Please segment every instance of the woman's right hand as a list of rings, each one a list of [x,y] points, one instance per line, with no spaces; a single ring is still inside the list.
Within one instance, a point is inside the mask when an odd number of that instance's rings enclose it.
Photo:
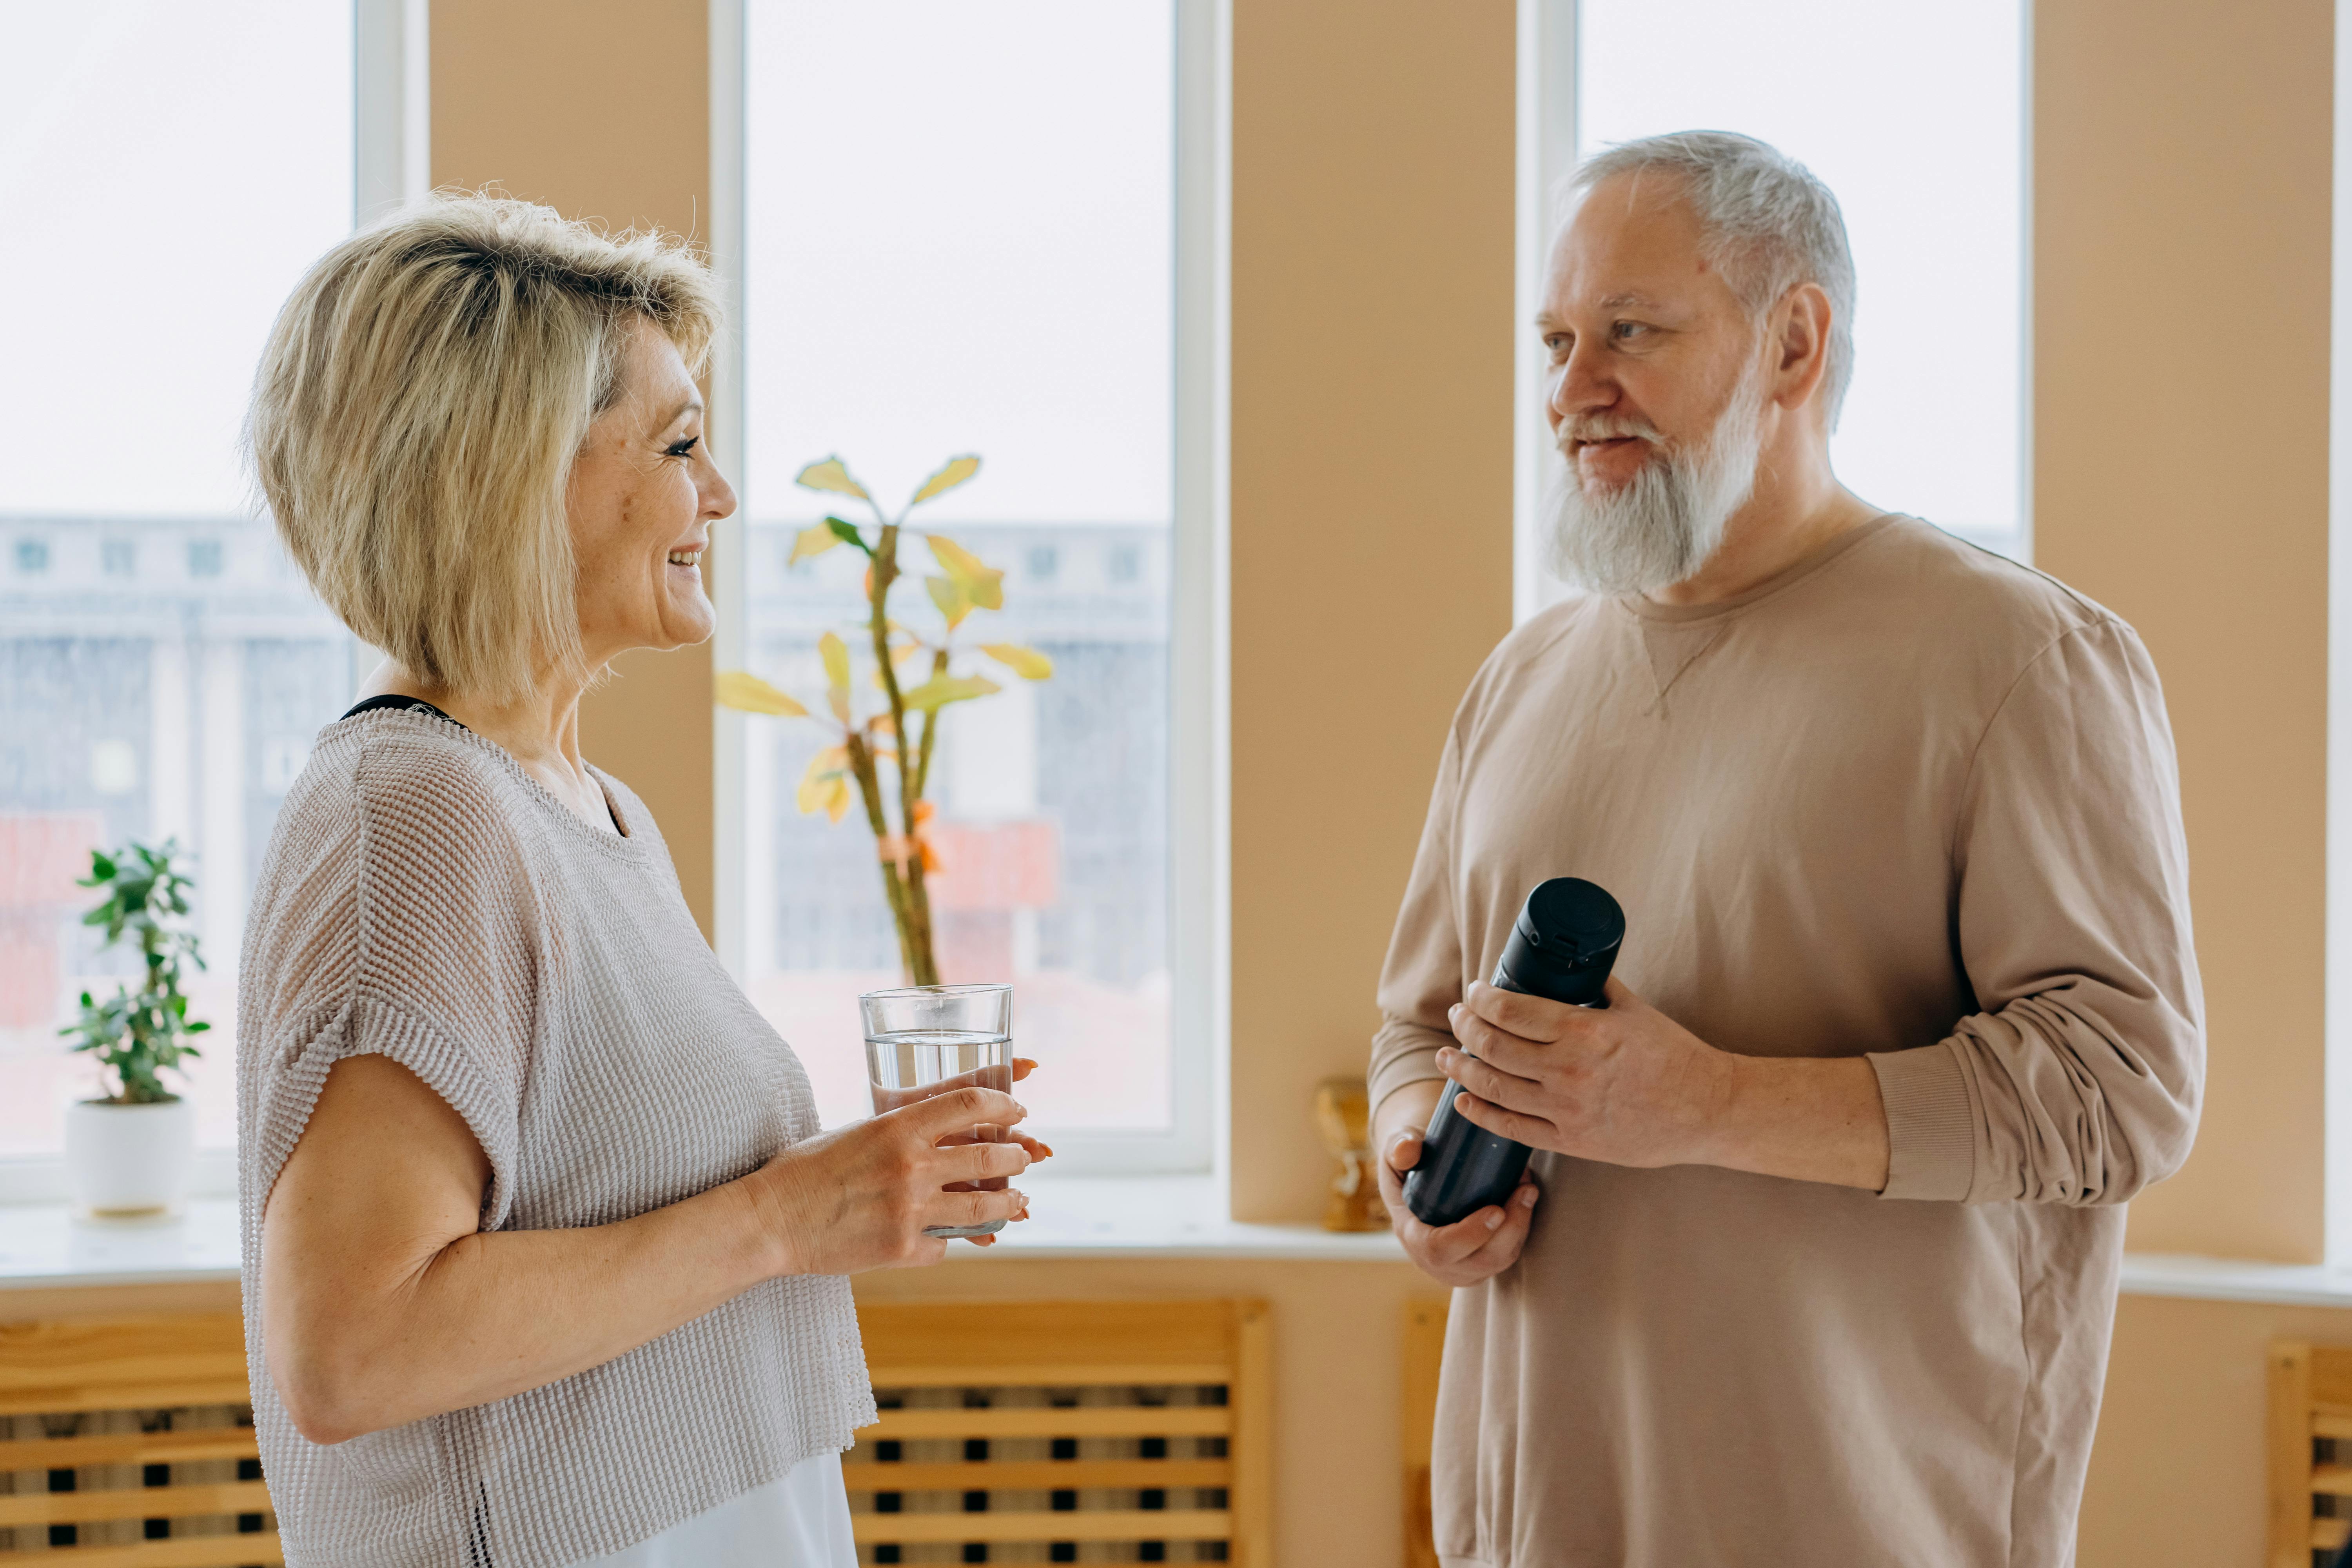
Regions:
[[[1026,1216],[1026,1197],[1017,1190],[971,1191],[971,1184],[1018,1175],[1034,1158],[1023,1142],[942,1143],[984,1123],[1008,1128],[1028,1114],[1011,1096],[994,1089],[966,1087],[804,1140],[775,1156],[744,1183],[781,1261],[776,1274],[847,1275],[877,1268],[928,1265],[943,1258],[948,1239],[924,1234],[927,1227],[965,1226]]]

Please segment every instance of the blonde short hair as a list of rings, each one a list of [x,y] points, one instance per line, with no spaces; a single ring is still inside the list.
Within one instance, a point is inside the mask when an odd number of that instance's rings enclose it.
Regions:
[[[436,687],[505,701],[522,696],[549,668],[583,674],[564,491],[573,461],[596,416],[618,401],[632,319],[644,318],[675,343],[691,373],[699,371],[718,325],[717,296],[708,269],[677,237],[655,230],[608,237],[540,205],[481,195],[436,195],[335,247],[306,275],[278,316],[257,373],[246,442],[258,487],[284,542],[317,592],[355,634]]]

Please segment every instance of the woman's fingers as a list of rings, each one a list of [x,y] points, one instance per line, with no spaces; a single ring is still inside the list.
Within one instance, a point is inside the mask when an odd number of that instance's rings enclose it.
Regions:
[[[975,1142],[939,1150],[940,1170],[944,1182],[970,1182],[1017,1175],[1033,1162],[1027,1150],[1013,1142]]]
[[[1016,1057],[1011,1060],[1013,1080],[1018,1082],[1024,1079],[1036,1069],[1038,1064],[1034,1059]]]
[[[994,1222],[1008,1222],[1025,1216],[1028,1203],[1025,1194],[1010,1187],[996,1191],[943,1191],[926,1205],[923,1225],[927,1227],[969,1227]]]
[[[966,1131],[980,1124],[1008,1125],[1026,1118],[1026,1110],[1010,1095],[995,1089],[975,1087],[955,1089],[886,1114],[908,1119],[908,1124],[933,1142],[952,1133]]]

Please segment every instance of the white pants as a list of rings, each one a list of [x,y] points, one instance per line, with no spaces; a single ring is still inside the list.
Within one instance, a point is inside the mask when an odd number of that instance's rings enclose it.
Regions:
[[[574,1568],[856,1568],[857,1560],[838,1454],[823,1454],[803,1459],[778,1480],[731,1500],[621,1552],[583,1562]]]

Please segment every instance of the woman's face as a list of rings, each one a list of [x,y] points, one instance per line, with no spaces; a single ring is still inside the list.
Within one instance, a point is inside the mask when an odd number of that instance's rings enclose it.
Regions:
[[[733,513],[736,496],[712,462],[705,438],[704,404],[673,342],[649,321],[633,319],[625,353],[622,398],[595,420],[572,469],[567,489],[567,510],[577,569],[576,596],[583,647],[592,668],[631,648],[667,649],[702,642],[713,633],[716,616],[699,573],[710,523]]]

